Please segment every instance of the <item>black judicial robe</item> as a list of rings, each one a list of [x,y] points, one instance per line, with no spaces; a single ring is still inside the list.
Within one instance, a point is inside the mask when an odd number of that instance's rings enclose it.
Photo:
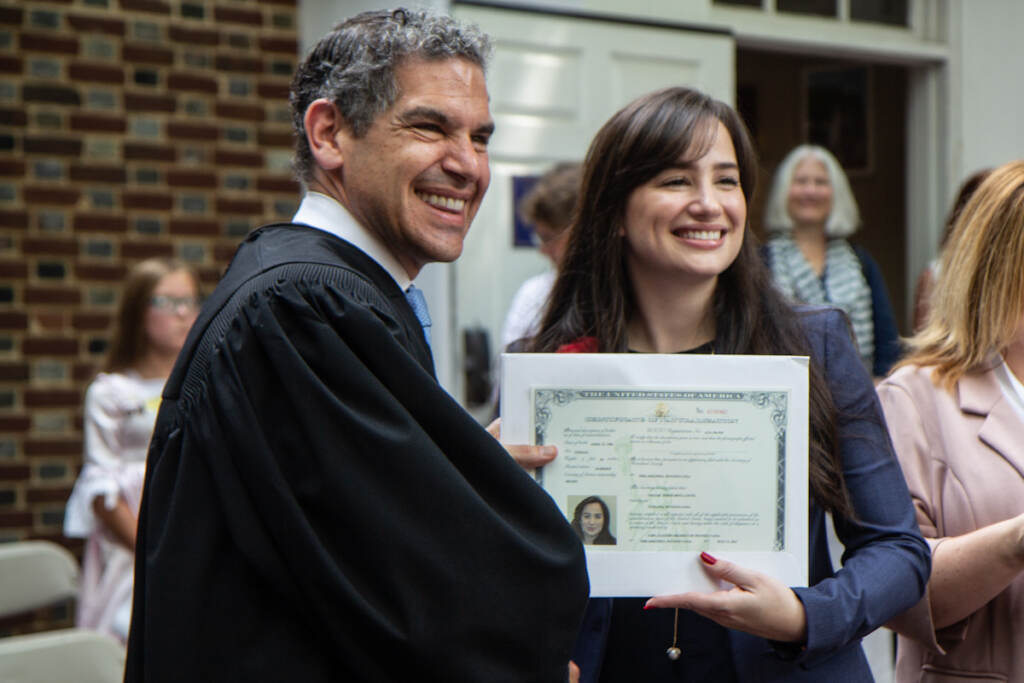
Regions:
[[[586,602],[588,586],[581,543],[550,498],[437,383],[421,328],[395,282],[364,253],[333,235],[307,227],[279,224],[258,229],[241,245],[221,283],[204,306],[166,386],[148,456],[145,491],[140,513],[133,615],[126,665],[127,682],[318,681],[565,681],[569,657]]]

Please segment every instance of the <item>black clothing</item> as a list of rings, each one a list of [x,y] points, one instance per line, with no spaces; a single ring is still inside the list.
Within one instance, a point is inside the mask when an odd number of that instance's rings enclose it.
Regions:
[[[608,632],[604,659],[600,672],[600,683],[621,683],[667,681],[685,681],[689,683],[733,683],[738,680],[733,661],[727,628],[694,612],[683,609],[678,610],[678,635],[675,645],[680,649],[681,657],[672,661],[666,654],[672,642],[676,609],[642,610],[647,598],[615,598],[612,602],[610,626]]]
[[[248,236],[196,322],[166,386],[148,458],[145,492],[139,522],[133,621],[128,650],[126,681],[302,681],[563,681],[588,592],[582,545],[551,499],[437,383],[421,327],[394,280],[363,252],[333,235],[306,227],[283,224],[264,227]]]

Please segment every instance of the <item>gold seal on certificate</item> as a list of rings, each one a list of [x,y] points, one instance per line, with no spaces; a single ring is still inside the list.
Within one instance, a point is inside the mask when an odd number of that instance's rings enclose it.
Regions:
[[[504,354],[502,382],[503,438],[510,443],[557,444],[560,455],[535,475],[585,542],[593,595],[640,596],[712,587],[692,557],[705,550],[766,572],[791,585],[806,585],[807,507],[807,359],[795,357],[628,354]]]

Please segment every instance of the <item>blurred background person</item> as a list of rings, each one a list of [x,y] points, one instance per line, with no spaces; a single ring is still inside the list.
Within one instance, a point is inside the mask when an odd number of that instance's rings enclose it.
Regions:
[[[199,310],[199,282],[196,273],[182,262],[168,259],[150,259],[138,263],[129,272],[123,290],[104,366],[87,389],[84,404],[84,464],[66,507],[64,530],[65,536],[87,539],[83,559],[82,584],[76,612],[76,625],[111,634],[124,642],[129,630],[137,517],[144,477],[146,455],[163,387]]]
[[[555,165],[540,177],[519,201],[517,210],[521,218],[533,227],[535,240],[539,251],[551,261],[552,268],[525,280],[513,297],[502,328],[500,351],[521,351],[529,338],[536,333],[553,285],[564,256],[569,237],[569,231],[579,193],[582,165],[578,162],[562,162]],[[500,383],[495,381],[491,390],[490,402],[492,406],[491,421],[500,416]],[[489,428],[497,429],[493,422]],[[495,371],[495,377],[501,374]]]
[[[937,256],[921,272],[916,280],[913,313],[913,323],[915,332],[923,327],[928,313],[931,294],[938,274],[940,260]],[[947,217],[943,233],[940,240],[939,247],[940,254],[948,241],[951,230],[964,205],[991,169],[984,169],[976,172],[963,181]]]
[[[909,340],[907,356],[878,389],[894,444],[914,500],[921,531],[932,545],[933,569],[925,600],[895,626],[902,634],[898,648],[897,680],[904,682],[930,680],[954,681],[981,680],[1024,682],[1024,431],[1024,161],[1016,161],[992,170],[962,209],[942,256],[941,268],[925,327]]]
[[[847,178],[836,158],[824,148],[814,145],[802,145],[793,149],[778,166],[766,203],[764,221],[769,238],[762,251],[777,284],[785,295],[802,303],[835,305],[845,311],[852,324],[858,348],[865,365],[875,377],[884,377],[899,356],[898,330],[881,270],[865,250],[846,241],[860,226],[859,211]]]
[[[533,226],[539,251],[550,260],[553,268],[526,280],[520,287],[512,299],[503,327],[501,345],[503,349],[513,342],[531,336],[536,332],[540,318],[562,261],[568,239],[568,232],[579,191],[582,165],[577,162],[564,162],[556,165],[542,175],[520,201],[517,209],[522,219]]]

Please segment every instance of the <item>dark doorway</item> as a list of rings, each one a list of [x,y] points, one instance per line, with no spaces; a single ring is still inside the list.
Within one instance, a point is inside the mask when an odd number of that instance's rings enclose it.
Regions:
[[[737,48],[737,106],[751,130],[759,152],[761,169],[758,192],[750,211],[754,231],[763,236],[761,219],[763,206],[775,168],[790,149],[803,142],[815,142],[831,149],[843,162],[861,213],[862,227],[850,240],[868,249],[882,269],[901,334],[909,333],[905,300],[906,203],[905,162],[907,70],[893,65],[850,61],[818,56]]]

